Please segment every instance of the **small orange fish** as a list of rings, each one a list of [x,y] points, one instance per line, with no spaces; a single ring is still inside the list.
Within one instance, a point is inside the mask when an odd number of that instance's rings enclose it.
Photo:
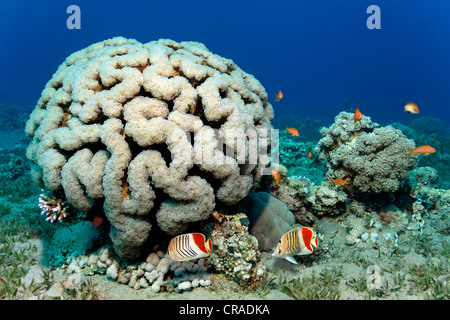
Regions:
[[[272,176],[278,185],[279,185],[281,181],[281,177],[279,172],[274,170],[272,170]]]
[[[416,148],[411,150],[410,153],[411,154],[415,153],[416,154],[418,155],[423,154],[426,156],[430,154],[431,153],[435,153],[436,151],[436,149],[428,145],[421,145],[423,146],[416,147]]]
[[[362,119],[363,115],[359,110],[359,108],[357,108],[354,113],[354,122],[355,124]]]
[[[352,180],[348,177],[344,179],[340,178],[333,179],[331,182],[337,186],[341,186],[345,184],[347,183],[345,182]]]
[[[92,222],[94,228],[96,228],[100,226],[103,222],[103,218],[99,217],[100,216],[95,216]]]
[[[299,136],[299,133],[297,129],[292,127],[287,127],[287,125],[285,130],[289,133],[292,135],[290,136]]]
[[[281,89],[276,96],[275,102],[281,101],[283,97],[283,95],[281,91]]]
[[[413,114],[417,114],[419,113],[419,109],[417,104],[412,102],[407,102],[404,108],[404,111],[407,112],[412,115]]]
[[[312,156],[312,152],[310,150],[307,156],[309,158],[313,157]]]

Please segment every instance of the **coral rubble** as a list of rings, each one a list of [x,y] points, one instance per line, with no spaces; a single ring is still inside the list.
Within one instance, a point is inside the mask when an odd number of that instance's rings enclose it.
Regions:
[[[211,285],[211,277],[207,270],[204,258],[193,261],[178,262],[164,257],[164,252],[156,248],[149,254],[145,261],[133,264],[124,264],[122,260],[115,254],[113,248],[109,246],[104,246],[96,252],[89,255],[77,256],[75,255],[68,258],[65,267],[65,272],[69,274],[82,272],[87,276],[91,276],[95,274],[105,274],[111,280],[128,286],[136,290],[143,289],[149,289],[156,293],[163,291],[183,291],[190,290],[199,286],[204,287]]]

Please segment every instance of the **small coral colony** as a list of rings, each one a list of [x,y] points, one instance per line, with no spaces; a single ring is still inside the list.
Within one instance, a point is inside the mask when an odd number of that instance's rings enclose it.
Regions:
[[[230,272],[229,264],[245,273],[243,284],[251,276],[259,279],[265,269],[258,265],[259,254],[251,235],[243,234],[248,226],[243,218],[230,227],[216,218],[214,232],[208,231],[209,239],[201,232],[184,232],[190,225],[218,216],[222,207],[236,204],[259,187],[262,176],[261,171],[270,165],[270,160],[262,156],[254,163],[241,164],[217,151],[216,146],[221,143],[230,145],[248,129],[256,127],[259,146],[264,148],[263,129],[272,129],[273,110],[264,88],[254,77],[244,72],[230,60],[211,53],[203,44],[192,42],[177,42],[165,39],[144,44],[120,37],[95,44],[68,57],[47,85],[26,126],[26,133],[32,140],[26,154],[31,161],[33,178],[44,190],[39,199],[41,213],[49,222],[64,221],[71,212],[97,210],[92,221],[94,229],[108,223],[113,248],[119,257],[132,260],[138,258],[155,224],[171,238],[166,248],[166,258],[177,261],[211,258],[219,271]],[[428,145],[416,146],[399,131],[391,127],[380,128],[357,108],[353,114],[341,112],[332,126],[321,130],[324,137],[306,156],[312,159],[326,160],[328,169],[325,177],[332,187],[319,187],[316,196],[333,192],[332,188],[347,192],[394,192],[410,169],[416,165],[416,156],[434,153],[435,149]],[[313,225],[288,229],[273,246],[273,256],[297,264],[295,256],[312,254],[319,245],[319,237]],[[236,249],[233,257],[226,261],[226,251],[232,241],[249,243],[246,249]],[[278,187],[286,182],[286,178],[275,165],[271,177]],[[403,109],[412,115],[420,113],[417,104],[408,102]],[[193,161],[199,153],[216,161],[217,165]],[[286,130],[293,140],[302,135],[296,128],[286,126]],[[186,139],[185,131],[199,133],[192,142]],[[274,103],[282,103],[284,95],[280,89]],[[218,130],[223,139],[219,141],[213,130]],[[172,161],[167,163],[168,155],[172,154]],[[252,257],[244,258],[250,251]],[[98,203],[104,208],[98,211]],[[225,159],[232,161],[223,165]]]

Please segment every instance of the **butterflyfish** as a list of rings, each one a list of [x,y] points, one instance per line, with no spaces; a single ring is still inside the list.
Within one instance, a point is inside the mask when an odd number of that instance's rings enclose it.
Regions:
[[[297,262],[293,256],[298,255],[307,255],[313,252],[314,248],[318,248],[319,244],[318,238],[316,234],[313,229],[306,227],[300,227],[291,230],[284,234],[281,238],[279,242],[272,255],[273,256],[279,258],[284,258],[292,263],[297,264]]]
[[[204,235],[200,233],[190,233],[177,236],[172,239],[169,244],[168,249],[166,256],[171,258],[177,261],[186,261],[206,257],[211,253],[212,249],[212,243],[210,238],[207,242]]]

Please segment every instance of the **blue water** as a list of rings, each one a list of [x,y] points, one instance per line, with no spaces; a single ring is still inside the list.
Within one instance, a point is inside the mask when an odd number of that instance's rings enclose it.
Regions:
[[[277,1],[246,0],[212,1],[201,0],[191,1],[59,1],[2,1],[0,8],[0,101],[20,105],[34,105],[46,83],[68,55],[93,43],[116,36],[134,38],[143,43],[161,38],[170,38],[176,41],[198,41],[203,43],[213,52],[233,60],[245,71],[252,74],[261,81],[273,102],[278,89],[284,92],[283,102],[274,104],[276,114],[297,114],[330,120],[342,110],[344,98],[348,98],[377,123],[392,120],[406,122],[412,117],[403,111],[404,102],[412,100],[419,104],[421,114],[441,118],[450,127],[449,89],[450,59],[450,0],[409,0]],[[70,30],[66,28],[67,6],[77,4],[81,10],[81,30]],[[366,27],[367,7],[374,4],[381,8],[381,30],[370,30]]]

